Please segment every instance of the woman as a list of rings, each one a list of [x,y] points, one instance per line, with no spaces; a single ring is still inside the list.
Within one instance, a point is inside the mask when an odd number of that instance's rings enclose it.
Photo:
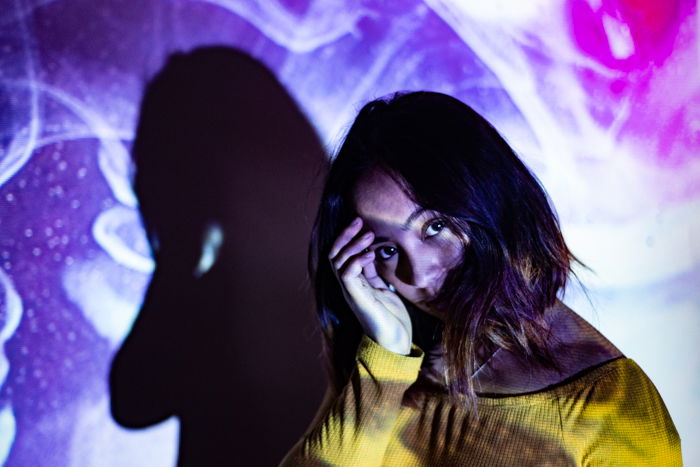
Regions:
[[[284,460],[283,465],[579,465],[587,464],[680,465],[680,440],[659,394],[641,369],[589,324],[558,300],[576,259],[567,248],[544,190],[495,129],[468,106],[444,94],[417,92],[368,103],[360,112],[330,168],[312,239],[310,263],[333,382],[312,426]]]

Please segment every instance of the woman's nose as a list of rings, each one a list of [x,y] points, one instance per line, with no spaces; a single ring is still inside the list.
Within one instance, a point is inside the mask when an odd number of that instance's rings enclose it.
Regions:
[[[437,259],[428,254],[419,254],[421,253],[411,254],[405,253],[399,256],[399,261],[397,265],[396,275],[398,279],[407,284],[420,288],[433,288],[442,273],[442,269]]]

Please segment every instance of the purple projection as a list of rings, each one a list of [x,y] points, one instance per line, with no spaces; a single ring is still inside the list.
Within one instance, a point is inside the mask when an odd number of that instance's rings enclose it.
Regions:
[[[174,418],[150,429],[127,432],[110,419],[108,376],[111,359],[132,327],[153,269],[131,182],[130,152],[144,86],[172,53],[210,44],[236,47],[265,63],[293,95],[331,152],[359,106],[369,99],[398,90],[428,89],[452,94],[473,106],[497,126],[544,183],[559,213],[570,249],[594,271],[579,271],[589,297],[573,289],[565,299],[645,369],[661,393],[682,437],[685,462],[700,464],[700,449],[690,441],[700,437],[700,359],[695,344],[700,335],[700,88],[697,6],[691,0],[495,0],[487,2],[447,0],[404,1],[240,0],[2,0],[0,20],[0,465],[103,466],[172,466],[176,459],[178,423]]]

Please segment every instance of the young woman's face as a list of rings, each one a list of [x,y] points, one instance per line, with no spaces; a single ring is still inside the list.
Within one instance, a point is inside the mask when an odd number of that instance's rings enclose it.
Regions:
[[[428,302],[434,298],[440,290],[448,272],[460,263],[467,240],[446,226],[444,216],[437,212],[426,210],[412,201],[397,182],[383,171],[375,170],[359,182],[354,193],[354,202],[358,215],[362,218],[367,230],[374,232],[376,238],[370,248],[375,251],[375,263],[378,274],[389,284],[393,285],[400,295],[420,309],[441,318],[441,312],[430,308]]]

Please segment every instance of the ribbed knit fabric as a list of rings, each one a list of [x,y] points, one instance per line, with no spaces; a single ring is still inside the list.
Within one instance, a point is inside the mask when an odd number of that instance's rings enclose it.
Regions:
[[[680,440],[664,404],[653,384],[633,360],[624,358],[609,362],[565,384],[532,394],[493,398],[478,397],[478,418],[454,402],[446,394],[421,392],[411,387],[418,377],[424,353],[415,345],[409,357],[392,353],[365,336],[358,349],[356,370],[347,385],[337,397],[328,399],[305,435],[282,462],[282,466],[452,466],[601,465],[670,466],[681,465]]]

